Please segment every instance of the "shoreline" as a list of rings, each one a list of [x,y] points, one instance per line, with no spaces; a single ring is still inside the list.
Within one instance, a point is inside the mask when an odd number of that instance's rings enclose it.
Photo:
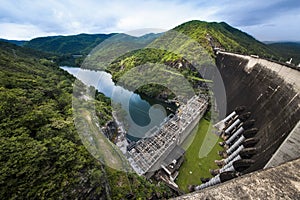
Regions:
[[[117,126],[117,134],[118,134],[115,140],[115,143],[124,155],[126,155],[127,151],[127,147],[129,144],[126,137],[126,132],[124,126],[124,124],[120,121],[119,121],[115,112],[114,110],[112,113],[113,120],[115,121],[115,122]]]

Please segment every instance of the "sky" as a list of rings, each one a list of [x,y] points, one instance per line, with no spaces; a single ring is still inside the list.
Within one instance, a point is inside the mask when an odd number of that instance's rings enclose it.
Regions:
[[[0,0],[0,38],[20,40],[28,40],[36,37],[56,35],[67,35],[83,33],[115,33],[126,32],[138,29],[149,28],[168,30],[184,22],[191,20],[214,21],[219,22],[223,21],[253,36],[257,39],[263,41],[300,41],[300,0],[273,0],[269,1],[257,0],[179,0],[172,1],[168,0],[85,0],[81,1],[77,0]]]

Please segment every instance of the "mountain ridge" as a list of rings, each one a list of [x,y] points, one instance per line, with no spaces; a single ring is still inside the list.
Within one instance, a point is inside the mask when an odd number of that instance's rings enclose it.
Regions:
[[[259,41],[249,34],[232,26],[225,22],[208,22],[196,20],[192,20],[181,24],[172,29],[183,33],[199,42],[202,46],[212,53],[211,45],[207,39],[208,36],[212,38],[215,46],[220,47],[230,52],[245,54],[258,54],[260,57],[282,59],[286,59],[299,53],[298,48],[292,50],[295,51],[290,51],[291,55],[290,55],[282,51],[287,49],[278,44],[289,43],[298,43],[300,42],[272,41]],[[68,60],[64,64],[70,64],[81,63],[83,59],[79,59],[75,62],[76,58],[71,58],[71,55],[77,54],[85,56],[95,47],[106,39],[118,33],[114,33],[102,34],[104,33],[95,34],[79,33],[81,34],[69,35],[63,35],[38,37],[28,41],[8,40],[0,39],[8,42],[42,51],[49,52],[65,56],[60,60]],[[295,60],[300,62],[300,58],[296,56]],[[68,61],[72,59],[72,63]]]
[[[63,35],[41,37],[35,38],[29,41],[25,42],[23,46],[43,51],[64,54],[70,53],[71,54],[85,54],[89,53],[92,49],[93,48],[106,39],[114,35],[115,35],[115,33],[105,34],[92,34],[80,33],[82,34],[75,35],[61,36]]]
[[[300,63],[300,40],[298,43],[297,41],[295,42],[289,41],[291,42],[275,42],[268,44],[269,47],[280,54],[281,56],[281,60],[285,61],[289,61],[291,57],[292,59],[292,63],[296,64],[294,65],[299,65]]]
[[[172,29],[181,32],[196,40],[208,50],[211,51],[209,48],[209,44],[207,40],[207,34],[213,38],[216,47],[221,47],[230,52],[246,54],[257,54],[263,57],[268,57],[274,54],[276,54],[263,43],[257,40],[252,36],[247,33],[235,28],[224,22],[209,22],[194,20],[187,22],[182,24]]]
[[[26,40],[10,40],[2,38],[0,38],[0,42],[1,41],[13,44],[20,46],[23,46],[24,43],[28,41]]]
[[[217,45],[222,45],[229,50],[234,50],[243,53],[248,52],[259,53],[268,55],[272,53],[270,49],[264,43],[257,40],[252,36],[247,33],[235,28],[231,26],[225,22],[208,22],[196,20],[192,20],[179,25],[171,30],[179,31],[186,34],[201,43],[204,47],[207,46],[202,40],[207,36],[202,34],[208,32],[216,41]],[[101,34],[103,33],[96,34],[92,34],[80,33],[82,34],[62,36],[62,35],[41,37],[35,38],[24,43],[23,45],[27,47],[34,48],[39,50],[57,53],[61,53],[65,54],[68,53],[77,54],[83,53],[87,54],[89,49],[90,50],[97,45],[93,43],[96,42],[100,43],[104,40],[118,33]],[[70,46],[75,49],[69,50],[65,45],[75,45],[76,41],[77,42],[76,46]],[[254,51],[257,47],[261,52]],[[232,45],[229,44],[231,41]],[[246,49],[250,47],[250,49]]]

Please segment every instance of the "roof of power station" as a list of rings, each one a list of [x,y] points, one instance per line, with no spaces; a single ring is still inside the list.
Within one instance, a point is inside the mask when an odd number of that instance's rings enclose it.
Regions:
[[[132,146],[128,152],[129,157],[128,159],[131,164],[133,168],[138,174],[142,174],[159,169],[164,161],[177,145],[180,145],[186,138],[207,109],[208,103],[207,99],[203,96],[193,96],[185,105],[181,105],[178,109],[178,112],[174,115],[169,116],[167,120],[159,127],[155,127],[151,129],[152,133],[147,135],[151,135],[151,137],[142,138],[133,146]]]

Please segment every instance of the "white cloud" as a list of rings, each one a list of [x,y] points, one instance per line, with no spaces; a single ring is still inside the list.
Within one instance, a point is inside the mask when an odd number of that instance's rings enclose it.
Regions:
[[[0,23],[0,38],[10,39],[19,40],[27,39],[36,37],[47,36],[56,35],[59,33],[51,32],[45,32],[38,27],[30,24],[23,24],[5,23]]]
[[[253,35],[262,41],[300,41],[300,33],[299,35],[300,29],[298,23],[300,20],[300,13],[297,14],[281,16],[277,16],[272,19],[269,23],[258,25],[243,27],[244,31],[245,31]]]
[[[27,39],[39,36],[45,33],[75,34],[83,32],[94,33],[122,32],[142,28],[158,28],[169,29],[186,21],[192,19],[209,20],[215,12],[208,8],[196,9],[194,3],[163,1],[158,0],[141,2],[136,0],[124,1],[120,0],[116,1],[50,1],[20,1],[16,4],[9,0],[5,0],[3,5],[0,9],[0,37],[15,39]],[[36,31],[31,33],[33,26]],[[13,31],[14,28],[19,31]],[[9,27],[6,23],[10,23]]]
[[[225,21],[231,24],[250,30],[260,39],[259,33],[261,24],[270,23],[274,17],[270,12],[281,12],[281,16],[291,15],[288,10],[289,6],[283,6],[282,0],[275,0],[271,3],[264,3],[259,0],[256,0],[251,3],[246,3],[242,1],[223,0],[215,2],[200,0],[179,0],[175,1],[147,0],[145,1],[133,0],[124,1],[120,0],[87,0],[83,1],[75,0],[43,0],[45,1],[35,0],[30,1],[24,0],[1,0],[0,15],[0,38],[17,39],[28,39],[44,35],[62,34],[95,33],[126,32],[134,29],[145,28],[154,28],[169,29],[184,22],[194,19],[209,21]],[[271,37],[275,35],[281,38],[286,36],[275,31],[269,33]],[[296,0],[287,0],[294,2]]]

